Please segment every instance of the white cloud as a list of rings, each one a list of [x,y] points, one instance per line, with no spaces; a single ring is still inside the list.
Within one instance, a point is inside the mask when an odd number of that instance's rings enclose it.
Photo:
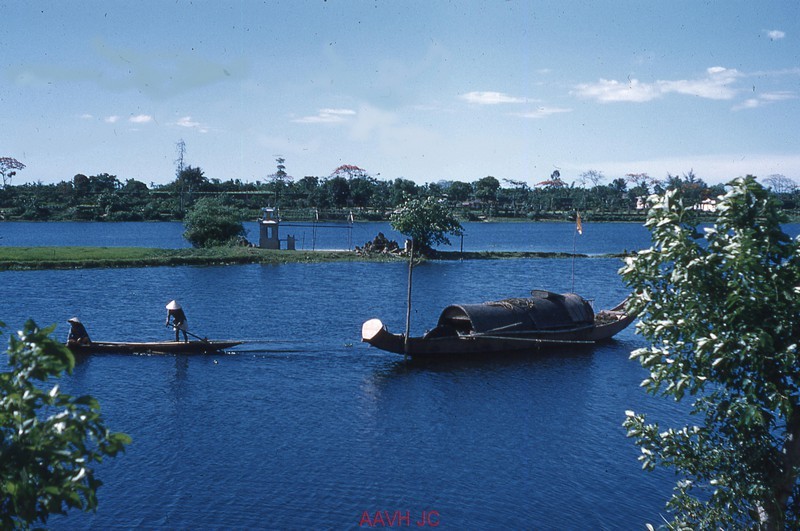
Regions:
[[[780,91],[778,92],[773,92],[760,94],[758,97],[750,98],[739,104],[733,107],[733,110],[740,110],[757,108],[777,102],[795,99],[798,97],[796,93],[788,91]]]
[[[517,103],[524,103],[529,100],[524,98],[514,97],[501,92],[489,91],[474,91],[458,96],[469,103],[481,105],[491,105]]]
[[[204,125],[194,120],[193,120],[191,116],[186,116],[180,118],[174,125],[181,127],[195,129],[201,133],[208,133],[208,128]]]
[[[779,92],[765,93],[760,97],[763,99],[770,102],[777,101],[783,101],[798,98],[797,94],[789,91],[781,91]]]
[[[770,39],[774,41],[782,39],[786,36],[785,32],[778,30],[767,30],[767,34]]]
[[[136,123],[140,124],[152,122],[153,121],[153,117],[149,115],[145,115],[141,114],[140,115],[136,115],[129,117],[129,121],[132,123]]]
[[[83,120],[90,120],[94,118],[93,115],[92,115],[88,113],[83,113],[85,114],[81,114],[80,117]]]
[[[690,95],[708,99],[723,100],[728,100],[734,98],[737,91],[729,86],[740,77],[740,73],[735,69],[727,69],[723,67],[712,67],[707,69],[707,76],[701,79],[693,80],[663,81],[658,82],[661,92],[665,94],[672,92],[686,95]]]
[[[575,87],[575,93],[580,97],[587,99],[593,99],[604,103],[613,102],[648,102],[661,96],[655,85],[649,84],[641,83],[636,79],[629,79],[627,83],[623,83],[613,80],[600,79],[597,83],[591,84],[580,84]]]
[[[692,80],[659,80],[654,83],[645,83],[629,78],[626,83],[615,80],[600,79],[597,83],[581,84],[576,86],[573,93],[582,98],[596,100],[603,103],[616,102],[648,102],[671,93],[695,96],[708,99],[723,100],[733,99],[737,91],[730,86],[742,75],[736,70],[717,66],[707,69],[705,77]]]
[[[547,107],[540,107],[533,111],[522,113],[516,113],[516,115],[525,118],[531,118],[533,119],[544,118],[551,115],[556,114],[572,112],[572,109],[567,108]]]
[[[197,127],[200,125],[198,122],[192,120],[191,116],[186,116],[179,119],[175,124],[182,127],[190,128]]]
[[[116,123],[120,120],[120,117],[116,115],[114,115],[106,117],[104,121],[111,124]]]
[[[733,110],[737,110],[750,109],[756,108],[762,105],[764,103],[760,99],[756,98],[749,98],[738,104],[733,107]]]
[[[356,115],[356,111],[348,109],[337,109],[330,108],[326,109],[320,109],[316,115],[306,116],[292,120],[293,122],[300,123],[340,123],[344,121],[349,117]]]

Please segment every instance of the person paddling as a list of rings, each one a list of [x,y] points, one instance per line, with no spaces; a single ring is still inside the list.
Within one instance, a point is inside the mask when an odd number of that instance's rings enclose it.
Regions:
[[[85,327],[81,322],[78,317],[72,317],[67,321],[71,326],[67,342],[67,346],[86,346],[92,344],[88,333]]]
[[[176,300],[172,300],[166,305],[167,313],[166,326],[170,325],[170,317],[174,320],[172,324],[175,331],[175,341],[179,341],[179,333],[183,331],[184,342],[188,342],[188,327],[187,318],[180,304]]]

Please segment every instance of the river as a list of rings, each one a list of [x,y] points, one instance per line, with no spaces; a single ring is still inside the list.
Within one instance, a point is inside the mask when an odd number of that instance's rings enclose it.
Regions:
[[[615,253],[649,246],[649,233],[641,224],[617,223],[584,224],[583,236],[576,236],[575,225],[571,223],[546,222],[542,223],[494,223],[466,222],[463,243],[460,237],[451,237],[451,246],[440,246],[445,250],[459,250],[472,251],[508,251],[577,252],[583,254]],[[74,222],[1,222],[0,227],[0,246],[84,246],[184,248],[191,245],[182,237],[183,225],[178,222],[134,222],[112,223]],[[351,249],[373,239],[380,232],[402,244],[404,237],[392,229],[388,222],[324,223],[289,222],[280,224],[280,239],[293,234],[298,249],[312,250]],[[258,244],[258,226],[256,222],[245,222],[247,239]]]
[[[171,337],[164,324],[166,302],[177,298],[186,309],[192,333],[210,337],[248,340],[229,354],[197,357],[104,355],[80,359],[73,374],[63,379],[66,392],[96,396],[111,430],[127,432],[134,440],[126,453],[101,464],[98,513],[51,518],[52,529],[219,529],[364,529],[380,515],[402,527],[416,527],[416,521],[446,529],[635,529],[660,520],[674,480],[670,472],[643,473],[637,460],[638,450],[621,426],[627,408],[649,413],[664,421],[678,423],[683,415],[675,402],[648,397],[639,386],[646,373],[628,354],[644,344],[631,327],[613,342],[587,350],[545,353],[510,360],[416,365],[360,342],[360,324],[376,316],[397,332],[404,327],[407,269],[403,263],[332,263],[1,272],[0,318],[13,329],[31,317],[41,325],[57,324],[57,337],[67,336],[66,319],[77,314],[96,340],[157,340]],[[434,326],[440,310],[449,304],[525,295],[533,288],[567,291],[573,290],[593,299],[597,309],[617,304],[627,293],[616,272],[622,263],[616,258],[594,257],[579,259],[532,259],[429,262],[415,268],[412,321],[414,335]],[[647,244],[647,231],[635,224],[586,225],[574,245],[572,224],[477,224],[468,227],[465,249],[540,250],[604,254]],[[26,224],[22,236],[0,224],[3,246],[29,241],[106,245],[181,246],[179,224]],[[382,224],[352,230],[355,245],[370,239]]]

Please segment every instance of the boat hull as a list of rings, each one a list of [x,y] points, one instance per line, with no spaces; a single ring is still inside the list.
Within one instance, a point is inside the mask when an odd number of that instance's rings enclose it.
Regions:
[[[75,354],[103,354],[112,353],[135,354],[204,354],[215,353],[229,349],[242,343],[241,341],[212,341],[201,341],[177,342],[173,341],[155,342],[107,342],[101,341],[93,342],[89,345],[69,346]]]
[[[362,324],[362,341],[385,351],[406,355],[416,359],[441,359],[457,357],[493,357],[501,355],[529,353],[545,349],[550,350],[568,347],[587,346],[608,340],[631,324],[636,316],[625,313],[621,306],[599,313],[593,325],[561,330],[506,333],[453,335],[442,337],[410,337],[407,342],[404,335],[391,333],[379,319],[372,319]]]

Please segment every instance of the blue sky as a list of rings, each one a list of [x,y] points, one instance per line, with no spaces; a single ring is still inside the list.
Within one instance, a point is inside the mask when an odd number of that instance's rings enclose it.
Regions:
[[[0,156],[12,156],[27,165],[12,183],[69,181],[75,174],[112,173],[119,178],[164,183],[175,179],[176,142],[185,141],[187,163],[202,168],[208,178],[263,181],[275,171],[275,157],[282,156],[289,175],[326,177],[342,164],[356,164],[380,179],[408,178],[420,183],[447,180],[474,181],[488,175],[536,184],[558,169],[568,183],[590,169],[602,172],[609,180],[630,173],[646,173],[655,178],[692,171],[709,183],[726,182],[736,176],[781,174],[800,182],[800,6],[797,1],[595,1],[357,1],[353,0],[231,1],[44,2],[0,0],[5,29],[0,35]]]

